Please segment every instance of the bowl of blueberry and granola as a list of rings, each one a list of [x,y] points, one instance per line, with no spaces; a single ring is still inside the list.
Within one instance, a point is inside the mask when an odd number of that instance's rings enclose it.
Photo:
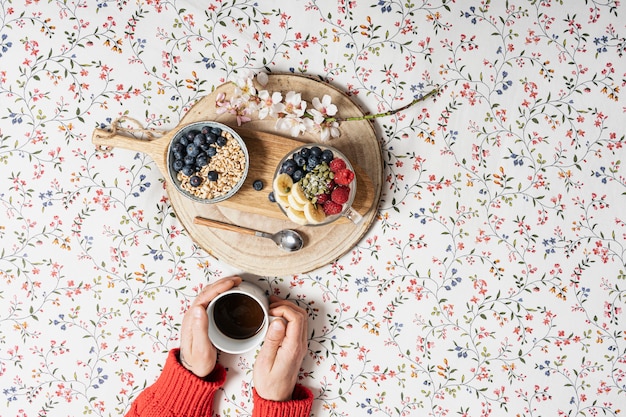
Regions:
[[[177,190],[187,197],[196,202],[205,203],[215,203],[226,200],[235,194],[242,186],[247,176],[249,164],[249,154],[243,139],[231,128],[221,123],[210,121],[192,123],[181,128],[173,137],[169,145],[167,153],[167,165],[171,181]]]

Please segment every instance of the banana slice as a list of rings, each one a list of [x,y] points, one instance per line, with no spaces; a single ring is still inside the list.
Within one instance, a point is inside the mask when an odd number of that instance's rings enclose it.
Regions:
[[[299,182],[294,184],[293,185],[293,186],[290,193],[293,197],[294,200],[299,203],[303,206],[310,201],[308,199],[301,184]]]
[[[296,210],[301,211],[303,211],[306,203],[301,203],[294,194],[293,191],[296,188],[293,188],[291,193],[287,196],[288,202],[290,207],[292,207]]]
[[[326,215],[321,205],[317,205],[310,202],[304,205],[304,214],[309,224],[318,224],[322,222],[326,219]]]
[[[296,210],[292,207],[290,207],[286,209],[287,217],[292,221],[295,223],[302,225],[306,225],[308,222],[305,216],[303,211]]]
[[[285,173],[277,175],[273,182],[273,188],[276,195],[287,195],[290,193],[293,186],[293,181],[291,177]]]
[[[290,206],[290,204],[288,198],[289,194],[287,195],[283,195],[275,194],[276,201],[284,208],[286,208]]]

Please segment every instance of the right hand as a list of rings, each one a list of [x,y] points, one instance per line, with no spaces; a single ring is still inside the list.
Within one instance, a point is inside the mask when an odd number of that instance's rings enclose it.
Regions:
[[[254,386],[258,395],[266,400],[279,401],[285,401],[290,400],[296,384],[301,365],[308,348],[308,342],[307,324],[308,314],[304,309],[289,301],[273,296],[270,299],[270,315],[283,318],[285,320],[276,319],[271,322],[264,341],[253,367],[253,376]]]

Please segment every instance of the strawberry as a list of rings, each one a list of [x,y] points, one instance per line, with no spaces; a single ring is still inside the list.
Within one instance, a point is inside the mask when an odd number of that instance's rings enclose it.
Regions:
[[[347,202],[349,198],[350,190],[350,188],[346,186],[338,186],[332,191],[331,196],[331,200],[339,204],[343,204]]]
[[[342,205],[339,204],[331,200],[325,202],[323,206],[324,211],[327,216],[330,216],[335,215],[341,213],[342,209]]]
[[[330,162],[329,166],[331,171],[333,172],[337,172],[341,170],[346,168],[346,163],[343,159],[339,158],[335,158]]]
[[[354,178],[354,173],[349,169],[345,168],[335,173],[335,175],[334,180],[336,184],[343,185],[347,185],[351,183]]]

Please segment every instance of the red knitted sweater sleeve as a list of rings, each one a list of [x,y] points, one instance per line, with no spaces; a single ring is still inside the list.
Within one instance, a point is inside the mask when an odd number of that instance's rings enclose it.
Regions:
[[[226,370],[217,363],[212,373],[205,378],[199,378],[190,372],[179,363],[179,349],[173,349],[169,353],[163,370],[157,381],[142,392],[134,401],[125,417],[172,417],[176,416],[197,417],[206,417],[212,415],[212,408],[215,392],[224,384],[226,377]]]
[[[313,393],[307,388],[299,384],[296,385],[290,401],[280,402],[266,400],[260,397],[255,390],[253,395],[254,405],[252,417],[309,417],[311,411],[313,400]]]
[[[178,416],[193,417],[206,417],[211,416],[215,393],[224,384],[226,377],[226,370],[218,363],[210,375],[204,378],[199,378],[181,365],[179,361],[179,349],[173,349],[168,355],[163,371],[155,383],[144,390],[135,400],[125,417],[174,417]],[[309,417],[312,405],[313,396],[310,390],[301,385],[296,385],[291,401],[277,402],[263,399],[254,391],[254,405],[252,417]]]

